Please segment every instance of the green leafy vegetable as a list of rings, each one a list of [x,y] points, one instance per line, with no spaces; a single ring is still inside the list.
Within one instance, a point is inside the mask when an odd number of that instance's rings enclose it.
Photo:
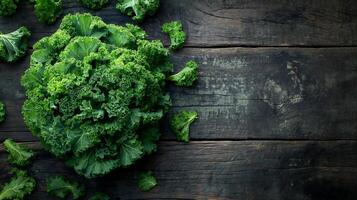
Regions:
[[[13,15],[16,11],[18,2],[20,1],[18,0],[0,0],[0,16],[8,16]]]
[[[170,49],[176,50],[182,48],[186,39],[186,33],[183,31],[182,24],[180,21],[172,21],[174,22],[166,23],[162,26],[162,30],[163,32],[168,34],[170,38]]]
[[[31,177],[29,177],[25,171],[15,169],[13,172],[15,175],[10,181],[10,182],[5,184],[0,193],[0,200],[19,200],[24,199],[24,197],[30,194],[35,189],[36,183],[35,179]]]
[[[142,144],[143,148],[143,152],[150,154],[156,151],[157,149],[157,145],[156,143],[159,139],[161,135],[158,128],[156,127],[152,127],[142,130],[142,133],[140,133],[140,138],[139,138]]]
[[[151,16],[155,14],[158,9],[160,4],[160,0],[118,0],[116,7],[120,12],[127,15],[131,17],[136,21],[139,22],[143,21],[146,16]]]
[[[81,4],[82,4],[86,7],[94,10],[98,10],[104,7],[108,2],[108,0],[80,0]]]
[[[198,65],[197,63],[193,61],[190,61],[186,63],[185,67],[181,71],[176,74],[169,77],[168,79],[171,81],[175,82],[176,85],[183,87],[188,87],[193,85],[194,83],[198,78]]]
[[[154,188],[157,184],[157,183],[156,179],[151,171],[146,171],[148,172],[140,172],[139,174],[138,185],[140,190],[145,191],[149,191]]]
[[[64,17],[59,29],[53,35],[42,39],[34,45],[34,51],[31,57],[30,66],[22,78],[22,84],[25,88],[27,97],[22,110],[25,122],[33,134],[39,137],[45,148],[55,155],[64,159],[68,165],[74,168],[76,172],[89,178],[105,175],[115,169],[128,167],[144,156],[156,151],[156,142],[160,136],[158,129],[158,123],[171,106],[171,100],[165,89],[165,82],[168,73],[172,72],[172,65],[169,60],[169,52],[160,41],[150,41],[146,39],[146,33],[138,27],[133,25],[120,26],[104,23],[99,17],[95,17],[89,14],[70,14]]]
[[[35,10],[35,14],[39,21],[43,23],[52,24],[53,24],[60,15],[62,11],[62,0],[34,0],[35,4],[34,6]]]
[[[5,119],[6,114],[5,105],[4,103],[0,101],[0,123],[4,121]]]
[[[108,195],[101,193],[96,193],[96,194],[89,198],[89,200],[110,200],[110,197]]]
[[[34,156],[35,155],[33,151],[29,149],[28,148],[16,143],[10,139],[6,139],[3,144],[6,150],[9,154],[9,155],[8,159],[10,163],[20,166],[25,166],[29,164],[31,160]]]
[[[84,195],[85,191],[84,187],[75,182],[72,182],[68,180],[61,176],[54,176],[56,177],[51,177],[47,179],[47,192],[56,197],[64,199],[65,198],[69,195],[71,194],[73,198],[73,199],[77,199]]]
[[[26,52],[27,48],[27,42],[30,35],[30,33],[26,27],[20,27],[20,28],[13,32],[6,34],[4,34],[0,32],[0,60],[2,60],[6,62],[13,62],[24,56]]]
[[[178,141],[189,142],[189,138],[190,126],[198,117],[198,116],[197,112],[193,111],[181,111],[173,116],[170,121],[171,128],[174,133],[175,134]]]

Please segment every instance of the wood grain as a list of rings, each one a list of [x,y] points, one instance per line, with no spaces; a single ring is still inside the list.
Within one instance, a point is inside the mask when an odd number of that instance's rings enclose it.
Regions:
[[[147,20],[142,25],[148,32],[152,38],[168,39],[160,31],[161,24],[171,20],[182,20],[188,35],[186,46],[206,47],[211,46],[357,46],[357,2],[353,0],[329,0],[327,4],[325,0],[302,0],[298,1],[280,0],[197,0],[162,0],[161,9],[156,16]],[[8,31],[16,29],[20,25],[26,25],[33,32],[32,43],[57,29],[58,23],[53,26],[47,26],[39,23],[35,17],[32,6],[27,0],[20,4],[19,9],[14,17],[8,18],[0,18],[0,25],[1,31]],[[112,0],[110,7],[91,13],[101,16],[107,22],[121,24],[131,22],[129,18],[120,14],[115,8],[116,1]],[[64,14],[71,12],[90,12],[85,9],[76,1],[64,0]]]
[[[0,100],[5,101],[8,115],[5,123],[0,124],[0,142],[8,138],[24,142],[38,152],[37,159],[28,170],[38,181],[37,190],[28,199],[54,199],[45,192],[45,178],[54,175],[62,175],[85,184],[87,188],[87,196],[98,190],[107,193],[114,199],[181,199],[308,200],[355,200],[357,196],[357,92],[355,88],[357,81],[357,0],[302,0],[298,1],[280,0],[164,0],[157,15],[146,20],[141,26],[148,32],[151,39],[161,39],[168,45],[167,38],[160,30],[162,23],[173,20],[181,20],[188,35],[187,42],[183,50],[172,55],[177,71],[187,60],[194,59],[200,63],[199,81],[195,87],[182,89],[169,84],[168,89],[172,95],[174,102],[173,112],[184,109],[199,111],[199,120],[193,124],[191,131],[191,144],[176,143],[167,125],[167,116],[163,123],[163,137],[156,154],[139,162],[133,168],[117,171],[106,177],[88,181],[77,175],[62,162],[44,151],[35,138],[27,131],[21,116],[21,106],[25,97],[20,84],[21,75],[27,69],[29,56],[13,65],[0,63]],[[60,20],[51,27],[38,22],[33,12],[33,6],[27,1],[22,1],[17,12],[12,18],[0,18],[0,32],[13,31],[21,25],[27,26],[32,32],[30,46],[39,39],[52,33],[58,28]],[[140,192],[137,187],[137,172],[141,170],[152,170],[158,179],[159,186],[149,193]],[[114,9],[116,0],[112,0],[107,8],[91,13],[102,17],[108,23],[123,24],[132,21]],[[0,185],[10,179],[10,166],[6,160],[7,155],[0,144]],[[64,0],[64,13],[87,12],[77,1]]]
[[[30,199],[54,199],[45,194],[45,179],[50,176],[57,175],[64,175],[72,179],[80,181],[86,185],[88,194],[100,191],[110,194],[113,199],[241,199],[250,200],[257,199],[274,200],[279,199],[302,200],[308,199],[321,200],[334,200],[338,199],[351,200],[357,195],[355,188],[357,181],[357,142],[348,141],[326,142],[299,142],[267,141],[231,142],[227,141],[213,142],[192,142],[188,145],[174,142],[161,142],[157,153],[148,159],[144,160],[133,169],[119,170],[107,177],[89,181],[77,176],[61,162],[55,159],[47,153],[39,150],[38,158],[30,169],[32,175],[37,179],[39,186]],[[150,192],[144,193],[139,191],[137,187],[136,173],[141,170],[153,170],[157,177],[159,185]],[[8,165],[3,162],[0,165],[0,183],[5,182],[10,176],[5,173],[9,170]],[[1,160],[5,160],[6,154],[2,151],[0,155]],[[31,144],[33,148],[39,149],[38,144]]]
[[[179,66],[189,59],[194,59],[201,63],[199,84],[190,90],[175,87],[171,87],[174,104],[179,109],[189,109],[198,110],[200,119],[193,127],[193,138],[229,138],[252,139],[257,138],[264,139],[356,139],[357,129],[355,123],[357,119],[357,93],[355,89],[357,78],[357,48],[331,48],[325,49],[305,48],[289,48],[285,49],[273,48],[226,48],[222,49],[187,49],[173,59]]]
[[[357,48],[216,48],[207,49],[199,48],[187,48],[172,56],[177,70],[188,60],[193,59],[200,63],[199,81],[196,86],[189,88],[180,88],[170,85],[169,90],[174,101],[173,112],[185,109],[199,111],[199,119],[192,127],[191,139],[318,139],[357,139],[357,91],[355,87],[357,83]],[[20,76],[27,67],[27,61],[23,60],[17,66],[7,65],[0,68],[0,85],[5,86],[0,88],[0,99],[5,101],[8,111],[8,118],[6,122],[0,125],[0,132],[9,132],[5,135],[0,135],[0,139],[10,136],[12,132],[27,132],[21,116],[21,105],[24,98],[24,94],[19,82]],[[173,139],[173,135],[169,133],[166,120],[163,124],[164,139]],[[29,135],[28,141],[32,141],[33,137],[28,134],[19,139],[24,142]]]

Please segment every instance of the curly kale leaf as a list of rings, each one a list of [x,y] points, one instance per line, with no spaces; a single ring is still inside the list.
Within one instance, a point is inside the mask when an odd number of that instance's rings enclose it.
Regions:
[[[89,200],[110,200],[110,197],[107,195],[103,193],[98,193],[94,194],[91,198],[90,196]]]
[[[189,138],[190,126],[198,117],[198,113],[194,111],[182,111],[178,113],[177,113],[171,118],[170,122],[171,128],[174,133],[175,134],[178,141],[189,142]]]
[[[146,40],[142,40],[138,41],[138,47],[137,52],[138,50],[139,54],[144,56],[146,60],[151,66],[161,68],[158,70],[162,70],[160,63],[161,64],[166,64],[166,60],[169,55],[169,52],[163,45],[159,40],[150,41]]]
[[[34,156],[35,155],[34,152],[26,147],[19,144],[18,144],[10,139],[6,139],[3,144],[6,150],[9,154],[8,159],[10,163],[20,166],[25,166],[29,164],[31,160]]]
[[[6,114],[5,105],[4,103],[0,101],[0,123],[4,121],[5,119]]]
[[[80,0],[80,3],[86,7],[94,10],[98,10],[102,8],[107,4],[109,0]]]
[[[29,176],[28,175],[25,171],[15,169],[13,172],[15,175],[10,181],[10,182],[5,184],[5,185],[0,192],[0,200],[18,200],[23,199],[28,195],[35,189],[36,183],[35,179]]]
[[[27,42],[30,35],[30,33],[26,27],[21,27],[15,31],[12,32],[7,34],[2,34],[0,31],[0,60],[2,60],[6,62],[13,62],[24,56],[28,47]]]
[[[73,40],[73,41],[66,46],[59,56],[60,56],[60,58],[64,60],[73,58],[77,60],[81,60],[88,56],[92,53],[97,51],[101,43],[100,39],[89,37],[78,37],[74,39]],[[62,70],[59,73],[63,70],[68,70],[66,65],[58,65],[58,70]],[[51,94],[51,90],[50,86],[53,86],[49,84],[48,89]]]
[[[139,22],[143,21],[146,16],[151,16],[155,14],[158,9],[160,4],[160,0],[118,0],[116,7],[120,12],[129,16],[133,18],[133,20]]]
[[[154,188],[157,184],[157,181],[155,177],[151,171],[148,171],[144,172],[140,172],[138,176],[138,185],[140,190],[143,191],[149,191]]]
[[[186,39],[186,33],[183,31],[182,24],[180,21],[172,21],[174,22],[166,23],[162,26],[162,30],[163,32],[168,34],[170,39],[170,49],[175,50],[182,48]]]
[[[146,32],[139,27],[135,25],[131,24],[126,24],[126,27],[128,30],[129,31],[139,40],[143,40],[147,38],[147,36]]]
[[[109,25],[108,28],[108,35],[106,39],[106,42],[110,44],[117,46],[115,47],[120,47],[124,48],[133,49],[136,47],[136,42],[137,38],[126,28],[125,27],[121,27],[114,25]]]
[[[190,61],[186,63],[185,67],[181,71],[174,75],[172,75],[167,79],[174,82],[177,86],[186,87],[192,86],[194,83],[198,78],[198,65],[197,63],[193,61]]]
[[[161,134],[158,128],[156,127],[149,127],[143,129],[140,134],[140,138],[139,138],[142,143],[143,147],[143,151],[147,154],[150,154],[156,151],[157,150],[157,146],[156,142],[160,139]]]
[[[107,26],[101,19],[100,17],[93,16],[87,13],[83,13],[85,14],[76,14],[72,15],[70,14],[65,16],[62,21],[60,25],[60,30],[61,30],[67,33],[72,37],[79,36],[90,36],[98,38],[101,38],[108,34]]]
[[[27,97],[22,110],[25,122],[28,127],[34,135],[40,138],[43,145],[48,151],[61,158],[78,173],[88,178],[98,177],[106,174],[117,168],[124,168],[133,164],[145,155],[156,150],[156,142],[161,134],[157,131],[158,123],[171,106],[171,101],[165,87],[167,74],[172,71],[172,64],[169,59],[169,52],[160,41],[152,41],[146,40],[146,33],[135,25],[118,26],[104,23],[99,17],[95,17],[89,14],[70,14],[64,17],[59,29],[53,35],[44,38],[34,45],[34,50],[30,62],[30,67],[22,77],[22,84],[25,88]],[[149,126],[151,131],[145,131]]]
[[[8,16],[12,15],[16,12],[17,6],[17,5],[19,2],[19,0],[0,0],[0,16]]]
[[[143,148],[141,143],[136,139],[130,139],[132,140],[125,141],[119,146],[121,147],[116,147],[116,152],[113,152],[107,149],[100,149],[96,152],[85,152],[80,155],[80,157],[74,157],[66,162],[68,165],[73,167],[78,173],[83,175],[88,178],[96,177],[108,173],[119,166],[122,167],[126,167],[131,165],[143,155]],[[102,159],[110,156],[115,157],[115,158],[104,160]]]
[[[51,177],[47,179],[47,189],[46,191],[52,195],[63,199],[67,197],[68,195],[72,194],[73,199],[77,199],[81,197],[85,194],[85,191],[84,186],[80,186],[77,182],[73,182],[68,180],[61,176],[54,176],[56,177]]]
[[[62,11],[62,0],[35,0],[35,4],[34,6],[35,10],[35,14],[39,21],[43,23],[52,24],[53,24],[60,15]]]

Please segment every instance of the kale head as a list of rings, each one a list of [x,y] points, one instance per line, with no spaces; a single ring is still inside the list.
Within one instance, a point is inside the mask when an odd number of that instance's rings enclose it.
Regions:
[[[156,142],[160,136],[158,123],[171,106],[170,97],[165,89],[165,81],[168,75],[172,70],[172,65],[169,60],[169,52],[160,41],[150,41],[146,39],[146,33],[138,27],[133,25],[120,26],[105,23],[98,17],[87,14],[70,14],[65,16],[59,28],[53,35],[43,38],[34,45],[34,51],[31,56],[30,66],[22,78],[22,84],[26,91],[27,98],[22,109],[24,119],[28,127],[35,136],[39,137],[44,147],[53,154],[61,158],[78,173],[88,178],[105,175],[115,169],[128,167],[147,154],[153,152],[156,148]]]

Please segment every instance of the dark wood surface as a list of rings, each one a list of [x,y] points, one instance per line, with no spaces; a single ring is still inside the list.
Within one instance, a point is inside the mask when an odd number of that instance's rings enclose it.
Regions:
[[[169,85],[174,102],[173,111],[185,109],[198,110],[200,118],[191,128],[191,143],[187,145],[176,142],[167,125],[167,119],[163,123],[163,137],[157,153],[130,169],[118,171],[105,178],[87,181],[75,174],[59,160],[42,150],[36,138],[27,131],[21,116],[21,106],[24,99],[24,92],[20,85],[20,77],[28,66],[28,57],[14,64],[0,63],[0,99],[6,103],[8,115],[6,121],[0,125],[0,141],[11,138],[29,145],[38,151],[38,157],[30,170],[39,182],[39,186],[29,199],[53,199],[44,192],[44,179],[49,176],[63,174],[86,184],[89,194],[97,190],[110,194],[113,199],[239,199],[248,200],[291,199],[302,200],[357,199],[357,73],[357,0],[314,0],[289,1],[285,0],[162,0],[162,7],[156,16],[145,21],[141,26],[150,33],[150,38],[161,39],[167,44],[167,37],[160,33],[161,23],[172,20],[181,20],[189,37],[184,49],[172,55],[177,69],[190,58],[200,62],[200,79],[194,88],[184,89]],[[22,24],[32,30],[31,45],[43,36],[49,35],[58,28],[58,23],[52,26],[43,25],[36,20],[32,7],[27,1],[20,4],[17,15],[10,18],[0,18],[0,32],[12,31]],[[142,169],[152,169],[158,178],[159,186],[147,193],[139,192],[136,185],[136,173]],[[114,10],[114,0],[109,7],[92,13],[101,16],[106,22],[120,24],[132,21]],[[0,185],[10,178],[6,154],[0,145]],[[76,1],[64,0],[64,12],[90,12],[82,7]]]
[[[145,159],[132,170],[123,170],[115,172],[106,178],[88,181],[75,175],[70,169],[47,153],[40,151],[36,160],[30,170],[38,181],[39,185],[37,192],[30,198],[35,199],[52,199],[45,191],[45,177],[63,174],[72,179],[85,183],[89,194],[98,191],[105,192],[121,199],[243,199],[247,200],[256,199],[274,200],[279,199],[353,199],[357,194],[355,186],[357,179],[357,143],[349,141],[325,142],[316,142],[306,141],[302,142],[286,141],[197,141],[186,144],[166,141],[159,144],[159,149],[155,156]],[[159,185],[150,192],[144,193],[137,190],[136,171],[150,169],[157,175]],[[0,173],[8,171],[9,166],[1,163]],[[31,143],[32,148],[39,149],[38,143]],[[4,153],[0,153],[0,158],[4,160],[8,156]],[[1,180],[7,180],[9,175],[1,175]]]
[[[357,44],[357,6],[354,0],[313,0],[302,0],[296,1],[284,0],[174,0],[162,0],[162,5],[159,13],[153,18],[146,20],[143,26],[154,38],[164,37],[158,30],[162,23],[171,20],[182,19],[189,36],[186,46],[240,46],[244,45],[251,46],[290,46],[294,45],[299,46],[311,45],[318,46],[352,46]],[[9,20],[0,20],[0,26],[5,30],[11,30],[16,28],[19,24],[27,26],[33,30],[34,34],[33,41],[56,30],[57,26],[50,27],[38,23],[33,13],[32,5],[26,1],[20,5],[19,12]],[[121,16],[114,7],[115,0],[111,0],[111,6],[99,11],[91,12],[101,16],[109,23],[121,23],[130,22],[129,18]],[[64,0],[64,13],[89,11],[78,4],[77,0]]]

